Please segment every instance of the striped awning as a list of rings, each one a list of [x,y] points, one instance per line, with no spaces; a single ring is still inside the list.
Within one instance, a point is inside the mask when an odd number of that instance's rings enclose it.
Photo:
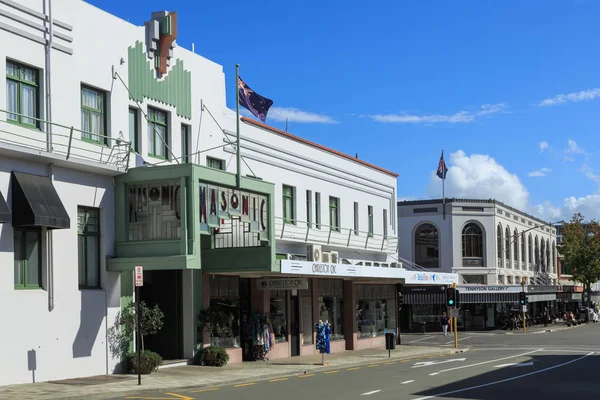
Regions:
[[[512,292],[514,293],[460,293],[460,302],[464,304],[467,303],[517,303],[519,300],[519,293]]]
[[[553,301],[557,300],[556,299],[556,295],[555,293],[553,294],[532,294],[527,296],[529,302]]]
[[[446,300],[446,293],[408,293],[403,295],[404,304],[445,304]]]

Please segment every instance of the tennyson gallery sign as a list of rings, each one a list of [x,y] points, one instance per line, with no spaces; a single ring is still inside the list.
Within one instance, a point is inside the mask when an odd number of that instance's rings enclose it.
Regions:
[[[263,233],[267,233],[268,229],[268,217],[269,209],[267,196],[254,193],[241,191],[233,188],[219,186],[201,182],[200,185],[200,230],[204,233],[209,233],[211,228],[219,228],[224,220],[233,217],[239,217],[245,223],[249,224],[250,232]]]

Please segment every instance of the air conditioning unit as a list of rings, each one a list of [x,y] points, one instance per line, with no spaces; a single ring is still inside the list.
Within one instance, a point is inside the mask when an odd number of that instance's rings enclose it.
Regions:
[[[322,250],[320,245],[316,245],[310,244],[312,245],[307,245],[307,261],[316,262],[321,262],[322,260]]]
[[[332,259],[331,254],[330,252],[323,252],[322,255],[322,262],[325,263],[332,263]]]
[[[330,254],[331,263],[334,264],[338,264],[339,262],[339,252],[335,251],[331,251]]]

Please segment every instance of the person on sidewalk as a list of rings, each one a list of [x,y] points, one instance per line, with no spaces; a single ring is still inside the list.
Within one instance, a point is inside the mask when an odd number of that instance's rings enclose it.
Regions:
[[[443,335],[447,337],[447,333],[449,324],[449,318],[447,317],[445,312],[443,312],[442,315],[441,319],[441,323],[443,331]]]

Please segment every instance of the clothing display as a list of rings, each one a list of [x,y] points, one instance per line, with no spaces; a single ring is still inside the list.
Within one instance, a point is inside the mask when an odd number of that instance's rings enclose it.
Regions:
[[[320,354],[330,354],[330,343],[331,329],[330,325],[328,321],[322,322],[324,321],[320,321],[315,324],[316,332],[316,347],[318,351],[319,349]]]
[[[252,333],[251,334],[252,340],[253,356],[254,360],[260,360],[264,361],[268,360],[267,355],[274,346],[274,334],[268,317],[266,317],[261,313],[256,312],[252,317],[251,324]]]

